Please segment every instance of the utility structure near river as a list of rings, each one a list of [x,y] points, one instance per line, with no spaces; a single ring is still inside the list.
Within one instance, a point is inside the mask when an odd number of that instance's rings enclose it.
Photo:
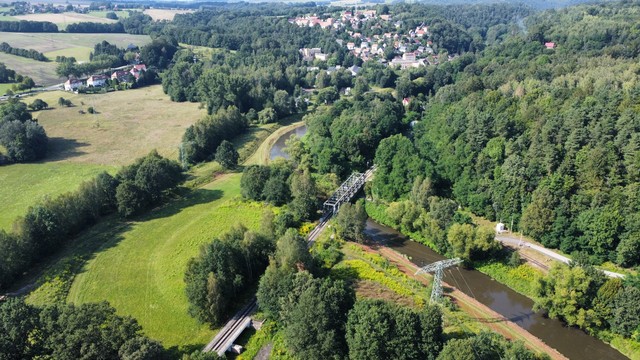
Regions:
[[[440,261],[427,265],[419,269],[415,274],[416,275],[423,273],[427,273],[434,272],[434,277],[431,294],[430,301],[432,303],[439,302],[442,296],[442,281],[444,269],[457,265],[463,262],[463,260],[459,258],[453,258]]]

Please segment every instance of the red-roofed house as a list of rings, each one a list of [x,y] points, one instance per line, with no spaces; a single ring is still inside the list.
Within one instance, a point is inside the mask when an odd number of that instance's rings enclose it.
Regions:
[[[557,45],[553,42],[546,42],[545,45],[546,48],[549,49],[554,49],[556,46]]]
[[[134,67],[130,70],[131,76],[132,74],[137,81],[141,73],[146,71],[147,70],[145,64],[137,64],[139,65],[134,65]]]
[[[403,106],[405,106],[405,107],[409,105],[411,101],[410,98],[404,98],[402,102]]]

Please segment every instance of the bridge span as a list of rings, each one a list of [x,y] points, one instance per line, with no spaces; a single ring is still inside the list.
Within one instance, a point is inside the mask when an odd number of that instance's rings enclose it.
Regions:
[[[375,166],[362,173],[354,173],[346,180],[341,185],[323,205],[323,214],[318,224],[311,230],[307,236],[308,247],[312,246],[315,241],[326,227],[330,219],[338,212],[341,205],[353,199],[353,198],[370,178],[375,170]],[[230,350],[233,344],[245,329],[252,325],[253,321],[251,317],[257,308],[257,302],[255,296],[247,305],[232,317],[229,321],[203,350],[205,352],[215,351],[219,356],[223,356],[226,352]]]

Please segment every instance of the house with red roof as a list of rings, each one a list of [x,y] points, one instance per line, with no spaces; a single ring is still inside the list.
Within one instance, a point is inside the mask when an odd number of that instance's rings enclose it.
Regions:
[[[130,72],[137,81],[139,78],[141,73],[147,71],[146,66],[145,64],[137,64],[139,65],[134,65]]]

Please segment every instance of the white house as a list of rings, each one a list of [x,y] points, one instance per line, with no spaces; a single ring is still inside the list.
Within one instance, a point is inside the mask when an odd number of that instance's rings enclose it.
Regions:
[[[64,87],[65,91],[74,91],[76,90],[83,85],[83,81],[76,79],[69,79],[64,83]]]
[[[101,87],[105,85],[107,80],[109,79],[109,77],[105,75],[91,75],[87,80],[87,85],[90,86],[97,87]]]

